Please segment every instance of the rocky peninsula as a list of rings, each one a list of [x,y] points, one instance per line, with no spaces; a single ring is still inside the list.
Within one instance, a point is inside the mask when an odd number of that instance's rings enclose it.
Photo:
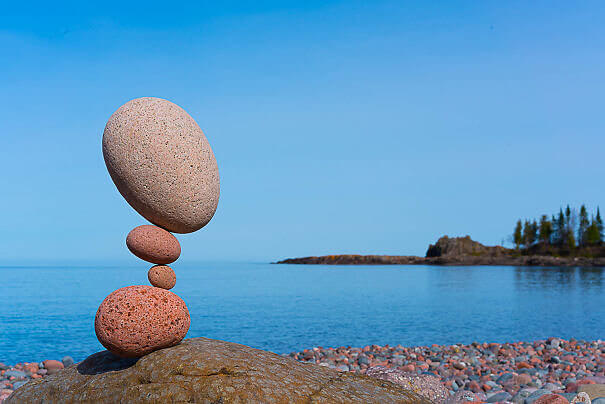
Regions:
[[[605,252],[602,247],[598,249],[593,248],[583,256],[578,254],[555,255],[550,251],[546,251],[536,248],[526,251],[521,251],[500,246],[486,246],[473,240],[469,236],[451,238],[446,235],[442,237],[434,244],[429,245],[425,256],[357,255],[333,255],[290,258],[275,262],[275,264],[307,264],[330,265],[434,265],[467,266],[487,265],[492,266],[605,266]]]

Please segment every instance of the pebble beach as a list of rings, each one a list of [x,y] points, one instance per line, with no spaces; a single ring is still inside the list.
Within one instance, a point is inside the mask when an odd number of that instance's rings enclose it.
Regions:
[[[592,397],[592,404],[605,404],[605,341],[562,340],[556,337],[532,342],[496,343],[473,343],[469,345],[438,345],[409,347],[372,345],[359,348],[346,347],[330,348],[318,347],[284,355],[302,362],[314,363],[341,371],[367,373],[370,368],[397,369],[411,376],[423,377],[430,376],[441,383],[449,395],[448,402],[525,403],[529,404],[578,402],[578,393],[581,400],[583,392]],[[48,360],[38,363],[21,363],[11,366],[0,363],[0,402],[21,386],[31,380],[45,377],[73,364],[71,357],[65,357],[61,360]]]
[[[566,340],[555,338],[531,342],[500,343],[473,343],[469,345],[439,345],[410,347],[373,345],[360,348],[343,347],[335,348],[318,347],[288,354],[294,359],[330,367],[338,370],[366,373],[368,369],[377,367],[396,368],[407,373],[433,376],[441,381],[448,391],[449,395],[457,398],[454,402],[541,403],[537,400],[543,397],[541,402],[565,403],[573,401],[582,390],[596,391],[592,404],[605,404],[605,341]],[[586,385],[595,385],[591,388],[581,387]],[[553,393],[559,396],[555,402]]]

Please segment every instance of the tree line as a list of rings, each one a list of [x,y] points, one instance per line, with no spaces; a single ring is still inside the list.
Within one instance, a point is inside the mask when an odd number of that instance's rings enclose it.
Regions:
[[[546,215],[542,215],[539,221],[535,220],[517,221],[513,234],[513,242],[518,250],[521,246],[528,248],[536,244],[542,244],[571,249],[577,246],[581,247],[602,244],[604,239],[603,231],[604,227],[599,208],[597,206],[596,215],[591,215],[590,219],[584,203],[580,208],[579,213],[568,205],[564,212],[562,207],[558,213],[550,218]]]

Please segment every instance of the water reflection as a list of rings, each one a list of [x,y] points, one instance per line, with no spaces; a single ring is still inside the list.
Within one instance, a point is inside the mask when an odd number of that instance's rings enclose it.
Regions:
[[[515,285],[515,289],[524,290],[534,289],[537,287],[554,291],[558,291],[574,289],[578,288],[587,292],[600,292],[602,287],[605,274],[605,268],[601,267],[515,267],[514,271]]]

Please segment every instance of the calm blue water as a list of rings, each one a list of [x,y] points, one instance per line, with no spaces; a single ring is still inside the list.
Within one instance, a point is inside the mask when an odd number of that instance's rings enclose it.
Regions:
[[[202,264],[198,266],[174,265],[178,285],[172,290],[187,302],[192,320],[188,337],[202,336],[236,342],[280,353],[296,351],[315,346],[363,346],[368,344],[415,345],[465,343],[476,341],[499,342],[540,339],[552,336],[583,339],[605,339],[605,268],[457,267],[407,266],[320,266],[245,264]],[[147,267],[143,264],[137,267],[38,267],[0,268],[0,361],[12,364],[22,361],[35,361],[72,355],[77,361],[104,348],[96,340],[93,323],[97,308],[103,299],[116,288],[136,284],[148,284],[146,277]]]

